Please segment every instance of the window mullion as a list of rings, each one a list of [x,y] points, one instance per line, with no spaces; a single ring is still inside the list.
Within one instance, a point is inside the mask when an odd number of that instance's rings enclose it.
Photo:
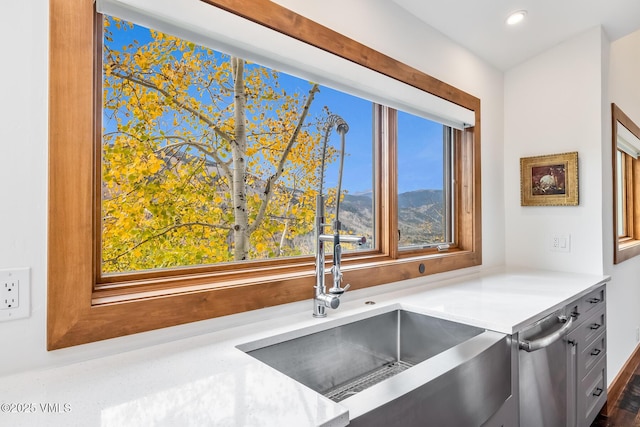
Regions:
[[[455,165],[454,160],[455,156],[453,140],[454,136],[454,132],[452,128],[445,126],[443,129],[443,166],[444,164],[443,173],[444,207],[444,214],[445,218],[444,225],[444,235],[446,243],[455,243],[453,236],[456,230],[454,218],[455,210],[454,178],[453,173]]]
[[[398,243],[400,239],[398,221],[398,165],[397,112],[396,110],[388,107],[381,107],[383,114],[382,124],[384,128],[382,135],[383,139],[383,145],[386,150],[386,166],[387,172],[382,180],[385,184],[386,193],[385,198],[387,202],[386,207],[387,231],[386,236],[387,248],[387,252],[392,259],[398,259]]]
[[[625,227],[625,231],[628,236],[635,240],[640,239],[640,218],[637,217],[640,215],[640,210],[637,206],[640,199],[640,183],[637,182],[640,178],[640,161],[637,160],[625,154],[626,161],[625,176],[626,180],[625,189],[625,210],[626,216]]]
[[[633,208],[634,188],[633,184],[634,170],[634,164],[631,158],[625,152],[620,152],[621,156],[620,169],[621,177],[620,181],[621,193],[616,197],[621,196],[620,200],[621,204],[617,207],[620,211],[621,214],[619,219],[622,223],[620,228],[621,232],[618,237],[621,239],[630,238],[634,238],[634,219]]]

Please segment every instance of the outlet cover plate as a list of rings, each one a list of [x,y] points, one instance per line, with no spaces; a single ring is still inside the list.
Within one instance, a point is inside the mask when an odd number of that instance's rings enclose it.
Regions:
[[[571,235],[564,233],[562,234],[554,234],[550,236],[549,245],[549,250],[553,252],[571,252]]]
[[[29,317],[30,313],[30,268],[17,268],[15,269],[0,269],[0,321],[5,321]]]

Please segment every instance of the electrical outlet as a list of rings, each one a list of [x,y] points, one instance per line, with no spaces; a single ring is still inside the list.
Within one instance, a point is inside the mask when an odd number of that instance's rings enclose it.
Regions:
[[[0,321],[4,321],[28,317],[30,314],[30,269],[25,268],[15,269],[0,270]]]
[[[19,284],[17,279],[11,278],[7,279],[0,283],[0,309],[7,309],[18,308],[19,304]]]

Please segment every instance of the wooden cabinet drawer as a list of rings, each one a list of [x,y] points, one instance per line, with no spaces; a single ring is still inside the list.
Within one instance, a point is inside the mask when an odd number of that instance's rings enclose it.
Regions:
[[[581,331],[581,335],[585,341],[582,342],[590,342],[597,336],[606,329],[606,318],[605,307],[603,304],[596,312],[590,313],[589,317],[582,321],[576,329]],[[584,318],[584,314],[580,316]]]
[[[602,360],[605,358],[606,352],[606,334],[603,329],[593,340],[586,342],[579,350],[581,353],[578,359],[579,363],[578,370],[578,379],[584,378],[590,370]]]
[[[584,296],[580,300],[579,307],[579,311],[581,315],[585,316],[589,314],[595,309],[601,308],[605,306],[605,287],[601,287],[597,289]]]
[[[606,385],[606,360],[603,359],[594,366],[594,367],[582,381],[578,392],[583,394],[578,398],[577,425],[580,427],[586,427],[590,426],[604,404],[605,404],[607,392]]]

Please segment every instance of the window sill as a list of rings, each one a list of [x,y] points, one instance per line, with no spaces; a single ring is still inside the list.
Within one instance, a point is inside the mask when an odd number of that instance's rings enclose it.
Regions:
[[[616,243],[616,247],[614,249],[614,264],[617,264],[632,258],[636,256],[640,255],[640,240],[634,239],[627,238],[623,239],[619,239]]]
[[[308,269],[287,274],[268,274],[248,279],[234,279],[211,284],[211,278],[192,278],[194,283],[178,287],[158,287],[135,292],[123,293],[122,289],[98,290],[90,294],[90,306],[86,306],[81,295],[69,300],[67,306],[76,308],[80,315],[60,320],[50,329],[49,350],[56,349],[167,327],[308,299],[312,297],[315,278],[314,269]],[[479,254],[469,251],[459,251],[443,254],[394,260],[377,258],[344,267],[345,280],[351,284],[354,290],[480,265],[481,261]],[[424,273],[420,273],[420,265],[424,265]]]

